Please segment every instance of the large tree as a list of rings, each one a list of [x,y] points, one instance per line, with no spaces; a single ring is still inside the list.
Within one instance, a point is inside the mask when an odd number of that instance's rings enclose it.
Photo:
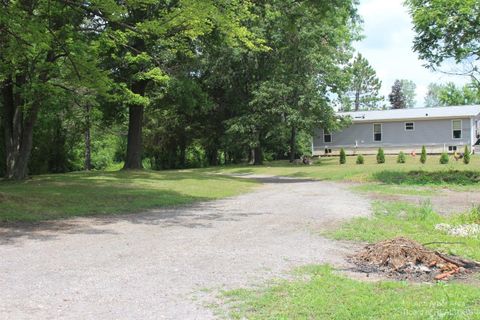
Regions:
[[[267,70],[267,77],[254,92],[252,107],[268,119],[265,123],[271,122],[282,125],[289,131],[289,156],[291,161],[295,158],[298,133],[305,130],[309,131],[325,122],[329,122],[333,115],[329,96],[333,93],[339,93],[343,84],[343,75],[341,67],[349,60],[351,49],[350,44],[357,36],[357,17],[355,11],[355,4],[351,1],[325,1],[321,2],[288,0],[290,1],[273,1],[267,15],[269,19],[266,26],[268,44],[272,49],[269,55]]]
[[[0,83],[3,126],[4,130],[6,167],[6,179],[24,179],[28,173],[28,165],[32,148],[34,132],[40,111],[51,109],[58,104],[59,90],[70,92],[70,95],[75,95],[74,88],[81,87],[92,88],[101,87],[101,80],[105,78],[96,68],[95,47],[92,43],[93,36],[90,27],[94,28],[94,24],[88,25],[88,13],[75,10],[61,1],[42,1],[21,0],[0,2]]]
[[[471,76],[475,79],[477,87],[480,85],[479,79],[480,39],[480,7],[477,0],[407,0],[406,3],[409,9],[413,19],[414,28],[416,35],[414,42],[414,50],[419,53],[420,58],[428,62],[429,66],[434,69],[438,69],[445,60],[452,59],[457,63],[464,63],[464,69],[459,72]]]
[[[342,108],[346,111],[352,110],[352,104],[354,110],[357,111],[361,109],[373,109],[377,108],[378,103],[383,100],[383,97],[379,95],[379,90],[381,89],[382,83],[377,76],[375,71],[366,58],[365,58],[359,52],[353,61],[346,70],[350,77],[350,79],[347,93],[342,100],[343,104]]]
[[[190,55],[199,54],[202,48],[199,38],[214,31],[225,34],[225,45],[236,45],[240,44],[252,49],[260,47],[259,43],[254,35],[245,27],[245,23],[251,16],[250,10],[251,6],[250,2],[229,1],[225,0],[219,1],[210,0],[204,1],[187,0],[175,1],[139,0],[126,2],[120,6],[124,12],[119,21],[108,16],[109,26],[104,33],[105,46],[111,45],[108,49],[105,62],[111,62],[110,67],[114,72],[116,81],[120,82],[123,92],[123,100],[129,111],[127,150],[124,169],[142,169],[142,145],[144,109],[150,102],[148,91],[150,85],[166,85],[171,72],[170,63],[178,54]]]

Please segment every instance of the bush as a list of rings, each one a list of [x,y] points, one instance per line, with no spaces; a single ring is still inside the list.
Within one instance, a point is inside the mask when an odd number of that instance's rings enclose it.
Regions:
[[[470,162],[470,151],[467,145],[466,147],[465,145],[464,154],[463,160],[464,164],[469,164]]]
[[[406,158],[404,153],[402,150],[398,155],[397,159],[397,163],[404,163],[406,162]]]
[[[363,155],[358,155],[356,160],[356,164],[364,164],[364,159]]]
[[[427,155],[425,146],[422,146],[420,161],[423,164],[425,164],[427,159]]]
[[[379,148],[378,151],[376,158],[378,164],[382,164],[385,163],[385,157],[384,150],[381,148]]]
[[[342,147],[340,151],[340,156],[339,160],[340,164],[345,164],[346,162],[346,156],[345,151]]]
[[[441,154],[440,159],[440,164],[448,164],[449,160],[449,157],[447,153],[445,152]]]

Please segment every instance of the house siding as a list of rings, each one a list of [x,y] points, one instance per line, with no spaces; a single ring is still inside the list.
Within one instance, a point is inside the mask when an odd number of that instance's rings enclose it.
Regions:
[[[376,149],[380,147],[394,151],[402,150],[409,151],[407,148],[416,149],[424,145],[430,148],[431,152],[439,152],[443,151],[445,147],[452,146],[471,145],[476,141],[472,139],[475,134],[474,122],[472,118],[413,120],[392,121],[358,122],[338,132],[331,133],[332,137],[332,143],[325,143],[323,140],[323,130],[319,129],[315,130],[313,142],[313,148],[314,154],[325,154],[325,148],[331,149],[334,155],[339,148],[350,150]],[[452,120],[462,120],[462,139],[454,139],[452,133]],[[374,123],[382,123],[382,142],[374,141],[373,128]],[[405,131],[405,122],[414,122],[414,131]]]

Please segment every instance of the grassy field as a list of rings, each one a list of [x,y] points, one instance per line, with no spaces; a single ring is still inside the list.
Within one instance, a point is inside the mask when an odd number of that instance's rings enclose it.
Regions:
[[[419,156],[415,157],[407,156],[405,164],[397,164],[395,156],[386,156],[386,163],[382,164],[377,164],[374,156],[365,156],[365,164],[361,165],[356,165],[354,156],[348,156],[346,165],[339,165],[338,161],[338,157],[333,157],[321,158],[320,163],[310,166],[290,164],[285,161],[279,161],[268,163],[262,166],[238,166],[222,167],[206,170],[220,173],[233,174],[255,174],[276,175],[311,178],[325,180],[344,180],[358,182],[367,182],[378,181],[373,175],[382,171],[397,172],[404,172],[416,170],[433,171],[466,170],[480,171],[480,157],[473,156],[470,164],[465,165],[461,160],[457,162],[450,156],[450,164],[442,165],[439,162],[440,155],[429,155],[426,164],[421,164],[419,160]]]
[[[473,171],[480,170],[480,157],[472,157],[472,163],[468,165],[451,160],[449,165],[441,165],[438,161],[439,156],[428,156],[427,164],[423,165],[419,162],[419,157],[413,158],[407,155],[407,164],[397,164],[394,156],[386,156],[386,164],[377,164],[374,156],[366,156],[364,165],[355,165],[355,157],[347,157],[347,165],[338,165],[338,157],[324,158],[313,166],[291,164],[286,161],[271,162],[263,166],[231,166],[189,170],[156,172],[147,170],[142,172],[125,172],[121,171],[80,173],[35,176],[31,179],[24,182],[0,182],[0,222],[13,221],[35,221],[88,215],[136,212],[150,208],[191,203],[197,201],[226,197],[244,192],[253,186],[254,182],[231,177],[230,174],[255,174],[278,175],[308,178],[362,182],[357,188],[362,191],[374,191],[393,194],[417,194],[426,195],[434,193],[436,188],[445,187],[467,190],[477,190],[480,185],[476,180],[471,183],[461,184],[448,182],[422,183],[397,182],[405,173],[413,170],[431,172],[447,172],[452,170]]]
[[[135,212],[152,208],[193,203],[197,201],[216,199],[234,195],[248,191],[257,184],[252,181],[210,174],[196,170],[185,170],[181,171],[166,171],[160,172],[148,171],[88,172],[36,176],[24,182],[0,182],[0,222],[23,221],[32,222],[36,221],[81,216]]]
[[[413,285],[402,282],[361,282],[338,275],[329,266],[309,266],[302,269],[296,280],[290,281],[282,281],[268,288],[257,290],[243,289],[224,292],[223,297],[231,307],[230,317],[236,319],[366,319],[402,320],[407,319],[480,319],[480,289],[471,286],[459,284],[451,284]]]

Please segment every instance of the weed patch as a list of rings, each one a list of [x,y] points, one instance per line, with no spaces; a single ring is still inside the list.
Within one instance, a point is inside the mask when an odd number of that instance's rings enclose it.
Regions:
[[[377,172],[373,174],[374,179],[387,184],[397,184],[420,185],[426,185],[430,184],[435,185],[475,185],[480,183],[480,171],[462,171],[458,170],[438,171],[427,171],[420,170],[416,171],[403,172],[399,171],[385,171]]]
[[[343,239],[368,242],[373,243],[384,240],[400,237],[406,237],[414,240],[422,244],[429,243],[428,247],[446,254],[460,256],[476,260],[480,260],[480,236],[464,237],[460,238],[437,229],[436,226],[442,223],[457,226],[476,218],[476,207],[470,212],[459,215],[449,217],[445,217],[438,214],[432,209],[430,204],[426,202],[421,206],[417,206],[402,202],[377,202],[373,204],[374,212],[373,217],[362,217],[356,218],[346,223],[337,230],[326,234],[335,239]]]

